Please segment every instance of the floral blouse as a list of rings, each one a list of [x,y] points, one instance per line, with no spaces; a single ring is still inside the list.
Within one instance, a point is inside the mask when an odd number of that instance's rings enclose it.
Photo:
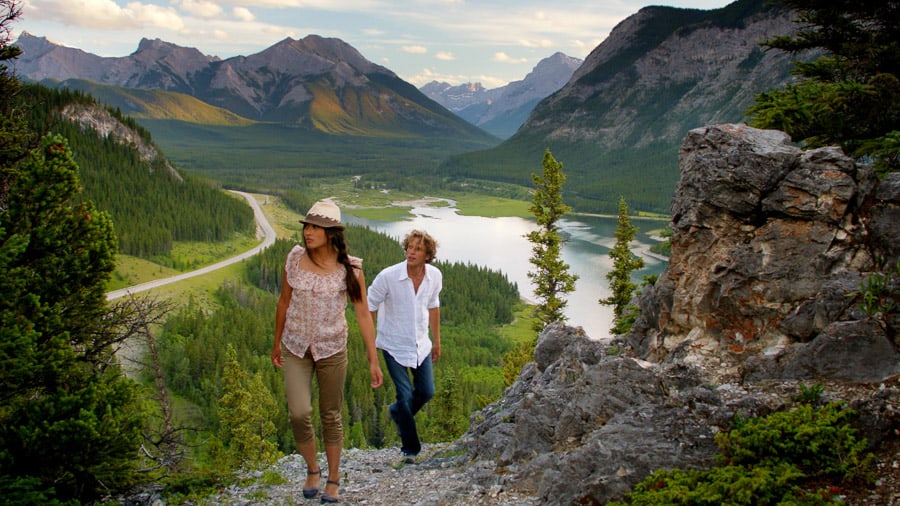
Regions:
[[[300,268],[300,261],[305,252],[304,248],[297,244],[288,254],[286,262],[287,283],[292,287],[292,297],[286,315],[285,325],[282,337],[282,344],[291,353],[302,358],[309,349],[314,361],[329,357],[345,349],[347,341],[348,327],[345,316],[347,304],[346,273],[343,268],[329,274],[319,274]],[[350,261],[355,270],[362,269],[362,259],[351,256]]]

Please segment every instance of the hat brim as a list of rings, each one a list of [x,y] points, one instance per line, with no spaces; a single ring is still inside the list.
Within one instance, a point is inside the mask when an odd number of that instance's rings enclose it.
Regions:
[[[332,228],[342,230],[346,227],[342,224],[333,220],[323,217],[312,215],[314,216],[307,216],[306,218],[299,220],[300,223],[313,225],[318,226],[322,228]]]

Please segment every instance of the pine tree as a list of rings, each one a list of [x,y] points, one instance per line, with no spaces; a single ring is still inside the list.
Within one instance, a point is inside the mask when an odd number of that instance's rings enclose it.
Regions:
[[[0,175],[0,209],[6,209],[10,181],[13,176],[11,170],[14,164],[22,159],[30,148],[29,144],[31,136],[27,129],[26,123],[22,111],[15,106],[15,98],[20,91],[20,83],[9,70],[5,62],[15,59],[22,53],[18,47],[10,45],[10,24],[19,17],[21,11],[16,1],[10,0],[0,0],[0,167],[5,168]]]
[[[637,285],[631,281],[631,272],[643,268],[644,260],[634,255],[630,249],[630,244],[636,234],[637,228],[631,224],[625,199],[620,197],[618,221],[615,233],[616,243],[608,254],[613,261],[613,269],[606,274],[612,293],[610,297],[598,300],[600,304],[613,306],[614,314],[613,325],[610,330],[613,334],[620,335],[628,332],[635,317],[634,308],[629,309],[629,304],[635,293]]]
[[[220,428],[211,447],[216,467],[226,471],[241,468],[248,468],[252,469],[271,464],[281,456],[277,448],[276,437],[277,430],[272,420],[272,414],[277,412],[276,402],[271,393],[264,384],[259,374],[248,374],[239,364],[234,347],[230,343],[226,349],[226,361],[222,377],[222,395],[219,405]]]
[[[766,46],[797,54],[812,50],[824,53],[813,61],[795,61],[796,72],[802,80],[783,89],[764,92],[756,97],[756,102],[748,111],[753,126],[780,129],[791,135],[792,139],[812,147],[840,145],[848,155],[863,158],[874,158],[880,171],[900,171],[900,22],[900,3],[896,0],[859,0],[852,2],[824,2],[820,0],[780,0],[781,4],[795,11],[800,28],[795,34],[774,37],[762,42]]]
[[[430,439],[437,441],[451,441],[456,439],[464,433],[468,425],[466,415],[458,408],[462,403],[462,397],[461,386],[458,373],[454,371],[446,371],[443,375],[440,387],[431,406],[431,411],[429,419],[433,421],[429,428]]]
[[[16,504],[16,497],[26,503],[36,499],[90,501],[109,488],[128,485],[137,460],[142,418],[135,384],[123,376],[108,341],[107,312],[104,289],[113,267],[116,240],[108,215],[95,210],[90,202],[75,203],[80,190],[76,168],[64,138],[48,135],[40,149],[18,164],[0,167],[8,186],[1,197],[6,206],[0,210],[0,296],[0,381],[3,385],[0,418],[0,495]]]
[[[543,159],[543,171],[541,176],[532,173],[532,179],[536,188],[530,210],[537,219],[538,229],[529,233],[527,237],[532,244],[532,256],[529,261],[536,269],[528,272],[528,277],[532,280],[539,303],[535,308],[535,330],[540,331],[550,323],[565,321],[564,310],[567,304],[564,296],[574,290],[578,276],[569,272],[569,265],[561,260],[561,248],[563,240],[559,232],[559,221],[565,213],[572,209],[563,202],[562,189],[566,178],[562,171],[562,164],[556,161],[548,148]]]

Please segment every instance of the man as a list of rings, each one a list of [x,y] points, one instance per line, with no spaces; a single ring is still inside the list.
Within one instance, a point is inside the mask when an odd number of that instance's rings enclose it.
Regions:
[[[440,338],[440,307],[439,294],[442,288],[442,272],[431,264],[436,255],[437,243],[428,233],[414,229],[404,239],[402,243],[407,260],[386,268],[377,275],[368,291],[368,306],[377,322],[376,348],[381,349],[396,392],[396,402],[391,405],[389,410],[402,442],[401,451],[408,462],[413,462],[421,447],[414,416],[434,395],[433,363],[439,359],[441,351]]]

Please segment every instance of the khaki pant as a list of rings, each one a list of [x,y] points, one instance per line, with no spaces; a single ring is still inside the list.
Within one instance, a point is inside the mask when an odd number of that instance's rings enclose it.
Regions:
[[[343,393],[347,369],[347,349],[332,356],[316,361],[312,360],[311,353],[307,352],[304,358],[300,358],[283,348],[282,353],[284,358],[283,371],[291,426],[297,445],[309,442],[315,436],[311,419],[312,411],[312,379],[315,375],[319,391],[319,407],[323,430],[323,440],[326,445],[342,445],[343,435],[341,414],[343,402]]]

